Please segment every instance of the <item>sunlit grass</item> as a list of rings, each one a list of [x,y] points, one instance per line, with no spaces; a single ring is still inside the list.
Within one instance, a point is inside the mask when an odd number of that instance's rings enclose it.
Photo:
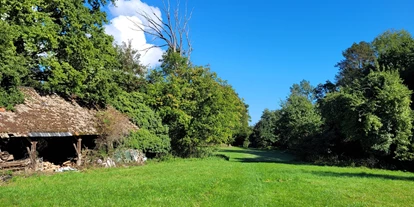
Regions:
[[[220,153],[230,157],[229,161],[217,158],[199,159],[179,159],[161,163],[152,162],[144,166],[110,169],[96,169],[78,173],[65,173],[48,176],[18,177],[5,186],[0,187],[0,206],[7,206],[410,206],[414,205],[414,173],[368,169],[362,168],[344,168],[307,165],[293,162],[294,157],[279,151],[246,150],[233,147],[222,149]]]

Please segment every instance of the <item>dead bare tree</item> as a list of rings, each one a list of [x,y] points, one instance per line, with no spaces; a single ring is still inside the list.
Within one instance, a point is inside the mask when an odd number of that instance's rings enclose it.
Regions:
[[[182,56],[186,56],[190,60],[192,49],[192,45],[189,36],[190,29],[188,23],[191,20],[192,12],[188,13],[187,6],[186,4],[184,14],[181,14],[180,7],[180,2],[178,1],[175,9],[171,9],[170,0],[163,0],[162,14],[163,12],[167,20],[163,20],[161,16],[157,15],[156,12],[151,9],[150,13],[143,11],[137,11],[138,15],[143,18],[144,22],[143,23],[135,21],[130,19],[136,27],[132,29],[143,32],[148,35],[153,37],[153,43],[155,39],[162,40],[163,44],[155,44],[152,46],[144,49],[143,51],[147,52],[149,50],[155,48],[163,48],[167,47],[174,52],[178,53]]]

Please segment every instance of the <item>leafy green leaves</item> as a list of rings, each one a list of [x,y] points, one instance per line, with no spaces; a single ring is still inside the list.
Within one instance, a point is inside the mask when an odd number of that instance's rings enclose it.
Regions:
[[[1,5],[0,9],[2,12],[1,27],[10,27],[4,30],[11,34],[7,44],[2,42],[1,46],[9,45],[11,53],[5,60],[12,60],[18,58],[28,72],[24,73],[27,77],[21,80],[17,85],[27,85],[51,92],[55,92],[65,96],[75,97],[85,103],[96,104],[105,104],[111,94],[115,90],[111,80],[111,73],[119,67],[116,57],[115,49],[112,45],[112,37],[104,33],[103,23],[107,22],[105,13],[99,10],[100,6],[104,6],[108,2],[98,0],[85,2],[81,1],[65,1],[61,0],[47,1],[43,0],[39,1],[28,0],[18,1],[14,0]]]
[[[368,153],[384,156],[391,155],[398,159],[404,160],[413,157],[409,151],[409,146],[412,126],[412,122],[410,106],[410,98],[411,92],[402,82],[397,73],[393,72],[372,72],[359,82],[352,84],[341,91],[328,94],[325,99],[321,102],[321,110],[327,124],[339,130],[344,136],[345,140],[359,142],[364,150]]]
[[[152,77],[153,84],[149,84],[146,90],[148,97],[146,100],[149,105],[161,115],[164,124],[168,126],[174,152],[181,156],[195,156],[199,153],[200,147],[223,143],[229,143],[233,141],[233,136],[242,125],[242,118],[247,123],[247,119],[243,118],[247,111],[246,107],[232,88],[223,81],[219,79],[215,73],[211,72],[208,68],[189,66],[186,59],[180,56],[176,53],[168,52],[165,55],[161,73],[156,72]]]
[[[140,128],[137,132],[133,132],[129,137],[124,140],[124,146],[132,148],[140,149],[144,152],[157,153],[168,153],[170,149],[170,139],[168,136],[168,127],[163,125],[161,119],[158,114],[154,112],[151,108],[144,104],[144,98],[142,93],[136,92],[128,93],[124,91],[119,94],[111,100],[111,104],[118,110],[128,115],[134,124],[135,124]]]
[[[0,107],[5,107],[10,110],[14,105],[19,103],[23,103],[24,99],[22,94],[16,88],[21,85],[22,82],[29,72],[26,68],[26,61],[21,55],[17,55],[13,44],[13,40],[15,40],[17,35],[17,31],[15,27],[10,26],[7,22],[0,21]]]

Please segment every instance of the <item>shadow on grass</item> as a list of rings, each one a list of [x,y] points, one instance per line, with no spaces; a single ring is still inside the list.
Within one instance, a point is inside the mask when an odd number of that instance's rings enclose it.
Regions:
[[[318,171],[317,171],[314,171],[311,173],[319,176],[334,177],[347,177],[366,178],[373,178],[382,179],[395,180],[410,181],[414,181],[414,177],[409,177],[393,175],[376,174],[361,172],[361,173],[341,172]]]
[[[282,151],[274,150],[270,150],[248,149],[240,150],[234,149],[223,149],[218,152],[220,153],[225,153],[220,155],[228,157],[237,162],[256,163],[260,162],[267,163],[287,163],[291,164],[298,163],[296,158],[292,155],[288,153]],[[236,155],[238,154],[247,154],[255,156],[253,157],[240,157]]]
[[[305,165],[324,166],[322,165],[316,165],[318,164],[304,162],[299,160],[293,155],[283,151],[275,150],[247,149],[234,149],[228,148],[226,149],[221,149],[216,156],[225,159],[229,161],[237,162],[252,163],[280,163],[298,165]],[[401,176],[395,175],[377,174],[362,172],[343,172],[321,171],[310,171],[309,173],[319,176],[324,177],[328,177],[359,178],[382,179],[391,180],[414,181],[414,176]]]

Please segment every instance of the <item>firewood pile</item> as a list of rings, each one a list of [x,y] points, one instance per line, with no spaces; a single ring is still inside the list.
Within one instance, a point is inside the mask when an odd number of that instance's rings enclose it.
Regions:
[[[21,160],[14,161],[14,156],[5,151],[0,151],[0,170],[10,170],[14,171],[23,170],[29,165],[30,161],[29,159]]]
[[[29,166],[31,162],[29,158],[28,159],[20,160],[14,160],[14,156],[5,151],[0,151],[0,170],[22,171],[23,170],[30,168],[30,166]],[[77,165],[73,161],[69,160],[65,162],[61,165],[57,165],[47,161],[43,161],[43,160],[44,159],[40,158],[36,160],[36,171],[51,172],[55,172],[61,168],[64,167],[74,167]]]
[[[47,161],[45,162],[39,163],[39,165],[41,165],[38,169],[39,171],[48,172],[53,172],[61,167],[58,165],[52,164],[54,163],[48,162]]]
[[[5,151],[3,152],[0,151],[0,163],[12,161],[14,160],[14,156]]]
[[[73,167],[77,165],[71,161],[67,161],[65,162],[61,165],[57,165],[50,162],[44,161],[46,162],[39,162],[39,166],[38,169],[39,171],[48,172],[55,172],[59,169],[63,167]]]

